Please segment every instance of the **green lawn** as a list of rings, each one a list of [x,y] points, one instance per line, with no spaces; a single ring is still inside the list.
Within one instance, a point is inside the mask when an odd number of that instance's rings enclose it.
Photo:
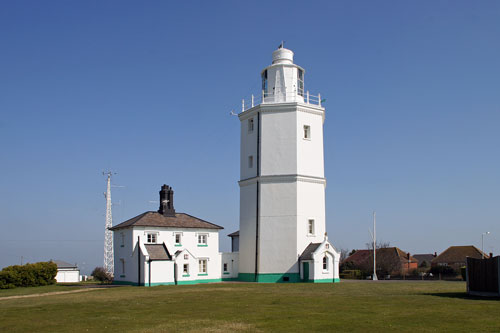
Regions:
[[[10,289],[0,289],[0,298],[10,296],[11,296],[37,294],[73,290],[81,288],[80,286],[70,285],[54,285],[45,286],[37,287],[18,288]]]
[[[465,284],[461,282],[381,282],[361,281],[332,284],[258,284],[226,283],[179,286],[143,287],[122,287],[70,294],[18,299],[0,299],[0,332],[13,332],[41,331],[54,332],[80,331],[97,332],[159,332],[186,331],[222,332],[235,331],[357,331],[361,332],[404,331],[434,332],[449,331],[460,332],[485,331],[500,332],[500,300],[494,300],[467,298],[465,294]]]

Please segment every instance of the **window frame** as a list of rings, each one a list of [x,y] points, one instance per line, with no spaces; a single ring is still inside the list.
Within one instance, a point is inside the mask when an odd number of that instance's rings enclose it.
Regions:
[[[146,234],[147,236],[146,238],[147,244],[157,244],[158,242],[158,234],[153,232],[149,232]]]
[[[204,247],[208,246],[208,234],[202,233],[201,233],[197,235],[197,246],[200,247]]]
[[[253,168],[253,155],[249,155],[248,158],[248,168],[251,169]]]
[[[323,272],[328,272],[329,270],[329,259],[327,255],[325,254],[323,257],[322,264]]]
[[[189,271],[189,263],[184,263],[183,266],[183,275],[181,276],[185,277],[189,277],[190,276]]]
[[[174,236],[174,246],[181,246],[182,244],[182,233],[175,233]],[[177,238],[179,238],[179,241],[177,241]]]
[[[303,139],[306,140],[311,140],[311,126],[309,125],[303,125]]]
[[[253,117],[248,119],[247,124],[248,133],[252,133],[254,130],[254,119]]]
[[[198,275],[208,275],[208,259],[204,258],[202,258],[198,260],[199,268]]]
[[[307,232],[308,236],[314,236],[315,234],[315,219],[308,219],[307,226]]]

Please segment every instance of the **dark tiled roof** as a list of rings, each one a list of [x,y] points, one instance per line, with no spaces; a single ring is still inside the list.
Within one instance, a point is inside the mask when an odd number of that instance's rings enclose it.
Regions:
[[[68,263],[64,261],[58,260],[53,260],[53,261],[57,266],[59,268],[77,268],[77,266],[73,264]]]
[[[467,260],[464,258],[468,257],[480,259],[482,252],[474,246],[471,245],[467,246],[452,246],[447,249],[439,255],[432,260],[432,264],[441,263],[463,263]],[[488,255],[484,254],[485,259],[490,257]]]
[[[396,247],[390,247],[386,248],[380,248],[376,250],[377,260],[383,261],[394,261],[398,260],[401,261],[408,262],[408,253],[403,251]],[[357,266],[364,264],[369,260],[373,260],[372,257],[373,250],[357,250],[356,252],[344,260],[343,262],[351,262]],[[414,257],[410,255],[410,262],[415,263],[419,263]]]
[[[148,252],[151,261],[152,260],[171,260],[172,258],[165,246],[162,244],[145,244],[146,249]]]
[[[232,233],[228,235],[228,237],[232,237],[239,236],[239,230],[237,231]]]
[[[163,227],[188,228],[217,229],[223,229],[223,227],[214,224],[192,216],[184,213],[176,213],[175,216],[165,216],[157,212],[148,211],[115,226],[109,229],[115,230],[127,227],[134,226]]]
[[[435,258],[433,254],[416,254],[412,256],[418,261],[420,265],[422,262],[427,262],[430,264],[433,259]]]
[[[322,243],[310,243],[303,252],[300,257],[300,260],[312,260],[313,258],[313,256],[312,255],[321,244]]]

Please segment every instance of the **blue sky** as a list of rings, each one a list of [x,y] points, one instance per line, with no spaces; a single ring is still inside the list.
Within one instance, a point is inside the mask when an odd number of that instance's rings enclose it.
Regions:
[[[157,200],[159,188],[165,183],[175,187],[175,208],[226,227],[221,233],[221,250],[229,250],[227,234],[238,229],[239,203],[239,122],[228,111],[240,108],[241,99],[259,91],[260,70],[270,64],[272,52],[283,39],[295,53],[295,62],[306,69],[305,88],[326,98],[325,147],[325,169],[327,180],[327,228],[331,239],[338,248],[363,248],[368,241],[372,210],[377,210],[378,237],[412,253],[440,252],[451,245],[480,245],[482,231],[492,231],[485,239],[485,251],[500,253],[500,42],[500,1],[397,1],[251,2],[13,1],[0,3],[0,228],[0,267],[25,261],[60,259],[77,263],[87,271],[102,263],[105,202],[105,179],[100,172],[110,168],[118,172],[113,182],[126,187],[113,189],[115,224],[157,206],[148,201]]]

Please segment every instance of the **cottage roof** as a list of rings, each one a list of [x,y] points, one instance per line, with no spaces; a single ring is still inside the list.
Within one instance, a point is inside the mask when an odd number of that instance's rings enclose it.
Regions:
[[[466,246],[451,246],[439,255],[432,260],[432,264],[443,263],[463,263],[466,261],[465,257],[470,257],[478,259],[482,258],[482,252],[473,245]],[[484,254],[485,259],[490,257],[486,254]]]
[[[145,244],[146,249],[149,255],[150,260],[171,260],[172,258],[164,244]]]
[[[74,264],[71,264],[61,260],[53,260],[53,261],[57,266],[57,268],[76,268],[78,267]]]
[[[310,243],[305,249],[301,255],[299,259],[302,260],[312,260],[313,258],[313,254],[321,244],[322,243]]]
[[[110,230],[117,230],[123,228],[134,226],[161,227],[188,228],[213,229],[223,229],[223,227],[217,225],[184,213],[174,213],[176,214],[168,217],[157,212],[149,211],[146,212],[110,228]]]
[[[240,230],[236,231],[230,234],[228,234],[228,237],[238,237],[239,235],[239,231]]]

